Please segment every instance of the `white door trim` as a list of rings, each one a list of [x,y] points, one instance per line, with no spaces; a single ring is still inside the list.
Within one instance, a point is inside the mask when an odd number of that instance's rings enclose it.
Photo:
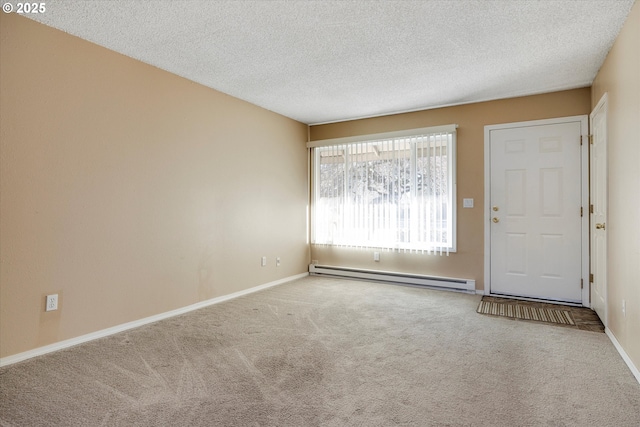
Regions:
[[[592,111],[589,116],[591,134],[594,135],[593,119],[599,112],[603,111],[605,115],[605,143],[607,161],[604,169],[608,169],[608,137],[607,133],[608,123],[606,122],[608,113],[608,94],[604,93]],[[608,327],[608,296],[607,277],[604,277],[604,304],[602,316],[598,313],[604,326]],[[595,182],[595,176],[591,176],[595,171],[590,166],[589,177],[590,183]],[[604,185],[606,189],[608,186],[608,170],[605,170],[604,179],[605,180]],[[605,268],[605,276],[606,276],[607,266],[607,257],[606,254],[604,258]],[[589,261],[590,272],[594,270],[591,269],[591,262],[597,259],[595,256]],[[589,229],[590,235],[590,248],[592,244],[591,237],[591,228]],[[595,286],[595,283],[589,283],[590,290],[592,290],[592,286]],[[605,201],[605,211],[608,211],[607,201]],[[605,240],[605,252],[607,249],[607,240]],[[591,187],[590,189],[590,197],[591,195]],[[605,212],[605,217],[608,215]]]
[[[484,126],[484,232],[484,295],[491,295],[491,232],[490,226],[491,182],[490,133],[493,130],[532,126],[550,125],[571,122],[580,122],[582,143],[580,148],[581,156],[581,205],[583,212],[581,220],[582,242],[581,266],[582,292],[582,306],[590,307],[589,298],[589,213],[588,207],[589,199],[589,174],[588,141],[588,115],[566,117],[491,125]]]

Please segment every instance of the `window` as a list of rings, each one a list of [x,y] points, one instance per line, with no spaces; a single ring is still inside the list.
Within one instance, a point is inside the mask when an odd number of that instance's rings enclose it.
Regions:
[[[393,250],[448,253],[455,250],[455,162],[456,142],[455,125],[371,136],[364,138],[347,138],[335,140],[316,141],[309,144],[313,149],[313,169],[312,244],[389,249]]]

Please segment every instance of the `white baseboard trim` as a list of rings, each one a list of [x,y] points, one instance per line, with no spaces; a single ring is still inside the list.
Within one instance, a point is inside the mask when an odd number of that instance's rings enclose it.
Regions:
[[[296,275],[274,281],[230,294],[203,301],[184,307],[126,323],[91,333],[34,349],[2,358],[0,358],[0,367],[9,365],[35,357],[111,335],[179,315],[246,295],[291,281],[305,277],[310,274],[306,272],[301,274]]]
[[[620,344],[617,340],[612,332],[609,328],[605,327],[605,332],[627,365],[638,382],[640,384],[640,371],[634,364]]]

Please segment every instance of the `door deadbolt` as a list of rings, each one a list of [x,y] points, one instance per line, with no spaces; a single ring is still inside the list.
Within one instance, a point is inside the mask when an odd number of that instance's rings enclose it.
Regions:
[[[498,211],[499,210],[498,206],[493,206],[493,211]]]

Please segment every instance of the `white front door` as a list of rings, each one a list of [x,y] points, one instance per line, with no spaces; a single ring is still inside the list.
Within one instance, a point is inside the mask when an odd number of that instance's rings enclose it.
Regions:
[[[524,297],[566,302],[583,303],[582,286],[582,203],[581,140],[583,121],[575,119],[562,123],[515,126],[511,125],[505,128],[494,126],[489,130],[490,182],[489,208],[490,232],[490,294]]]
[[[591,125],[592,137],[591,141],[590,172],[591,219],[590,224],[591,248],[591,272],[592,276],[591,291],[591,305],[598,315],[605,326],[607,326],[606,306],[607,296],[607,239],[606,233],[607,211],[607,121],[606,94],[597,105],[591,115]]]

